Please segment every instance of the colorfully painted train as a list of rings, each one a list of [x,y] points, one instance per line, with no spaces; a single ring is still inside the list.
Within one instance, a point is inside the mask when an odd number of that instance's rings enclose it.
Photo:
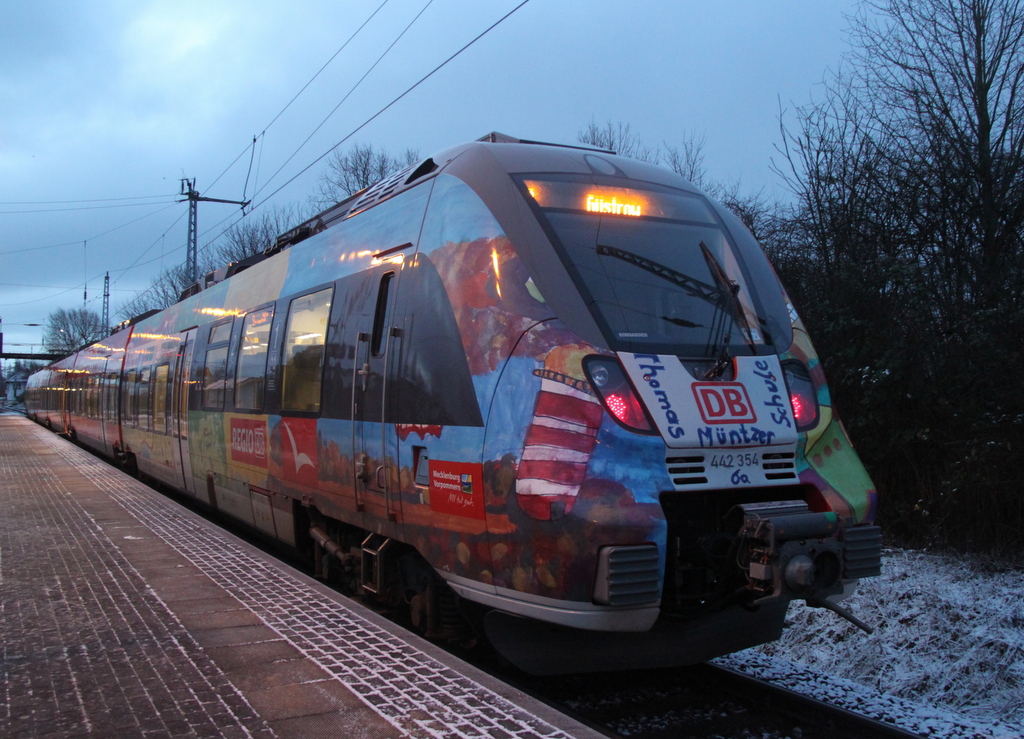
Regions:
[[[268,252],[210,274],[170,308],[147,316],[32,376],[26,397],[29,417],[314,557],[321,573],[383,602],[408,603],[413,622],[431,634],[458,633],[465,616],[516,664],[535,673],[691,663],[777,638],[790,600],[801,599],[851,617],[837,602],[860,579],[880,572],[880,531],[874,524],[876,493],[831,405],[824,374],[805,329],[759,245],[734,216],[670,171],[602,151],[542,144],[494,134],[410,166],[284,234]]]

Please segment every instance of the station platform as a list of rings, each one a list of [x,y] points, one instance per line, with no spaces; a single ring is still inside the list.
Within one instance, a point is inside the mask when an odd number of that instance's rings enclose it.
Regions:
[[[598,733],[467,664],[224,531],[83,450],[16,414],[0,415],[0,737],[109,737],[276,737],[552,739],[600,737]]]

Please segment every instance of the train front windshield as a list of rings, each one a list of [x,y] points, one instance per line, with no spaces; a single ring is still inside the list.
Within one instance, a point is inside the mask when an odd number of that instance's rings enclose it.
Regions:
[[[755,282],[722,224],[706,200],[699,195],[630,181],[630,187],[622,187],[621,180],[574,176],[525,177],[520,181],[577,287],[612,349],[676,354],[697,357],[716,357],[725,345],[732,354],[770,353],[773,338],[767,326],[777,323],[766,318]]]

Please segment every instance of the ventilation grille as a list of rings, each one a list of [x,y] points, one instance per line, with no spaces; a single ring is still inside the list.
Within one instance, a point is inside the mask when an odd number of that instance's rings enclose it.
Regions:
[[[767,453],[762,456],[762,468],[765,474],[765,479],[770,481],[779,480],[789,480],[797,478],[795,467],[795,453]]]
[[[677,489],[695,485],[705,484],[709,481],[706,475],[705,456],[700,454],[694,455],[666,457],[666,463],[670,477]]]
[[[350,216],[362,211],[391,196],[398,187],[403,184],[406,176],[415,168],[410,165],[367,188],[359,198],[351,205],[348,214]]]
[[[876,526],[858,526],[847,529],[844,533],[844,578],[851,579],[878,576],[881,572],[881,528]]]
[[[654,544],[634,546],[612,546],[602,548],[599,553],[598,570],[594,592],[594,599],[597,603],[614,606],[624,606],[654,603],[660,600],[660,579],[658,549]]]

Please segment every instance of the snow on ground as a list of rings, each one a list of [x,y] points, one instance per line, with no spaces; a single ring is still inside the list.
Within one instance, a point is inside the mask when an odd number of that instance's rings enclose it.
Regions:
[[[892,549],[884,553],[882,577],[863,580],[856,594],[842,604],[876,630],[869,636],[831,612],[798,604],[790,606],[785,633],[778,642],[720,659],[721,664],[763,677],[928,736],[973,736],[1024,737],[1024,569],[977,558]]]

